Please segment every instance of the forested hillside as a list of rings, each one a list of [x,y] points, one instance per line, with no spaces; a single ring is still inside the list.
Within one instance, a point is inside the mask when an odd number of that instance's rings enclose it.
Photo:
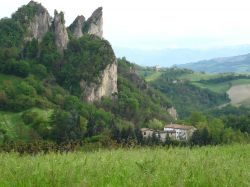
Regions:
[[[86,28],[82,28],[82,37],[75,37],[70,29],[68,29],[69,40],[66,48],[61,51],[62,46],[58,46],[58,34],[54,29],[59,23],[63,29],[63,14],[59,13],[62,22],[55,24],[57,18],[42,36],[33,36],[29,26],[35,20],[37,14],[47,15],[47,10],[41,5],[31,1],[28,5],[22,7],[9,18],[0,19],[0,89],[0,143],[7,143],[13,141],[20,141],[31,142],[43,140],[57,142],[65,142],[75,140],[91,142],[102,141],[113,138],[127,140],[131,138],[138,139],[142,136],[138,133],[138,129],[147,125],[151,120],[156,120],[163,124],[173,120],[166,110],[172,105],[165,96],[147,85],[145,81],[132,71],[133,65],[123,59],[117,60],[109,42],[93,34],[86,33]],[[104,73],[112,71],[106,67],[113,67],[112,76],[116,73],[115,68],[118,64],[118,80],[111,86],[117,86],[118,90],[110,95],[106,94],[101,99],[95,97],[91,100],[86,100],[85,96],[87,96],[93,92],[102,93],[97,89],[107,83]],[[91,22],[89,21],[88,29],[91,29]],[[124,133],[116,137],[120,132]],[[96,16],[96,12],[92,15]]]

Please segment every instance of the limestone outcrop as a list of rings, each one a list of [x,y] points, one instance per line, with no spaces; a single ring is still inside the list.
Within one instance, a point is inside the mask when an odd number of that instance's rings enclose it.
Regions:
[[[103,16],[102,7],[99,7],[99,8],[95,10],[91,16],[87,21],[85,25],[85,29],[84,29],[88,34],[92,34],[97,36],[101,38],[103,38]]]
[[[83,36],[83,29],[85,22],[85,17],[83,16],[77,16],[77,17],[74,21],[70,26],[69,28],[73,34],[74,37],[79,38]]]
[[[94,83],[89,84],[84,81],[81,81],[80,85],[83,91],[82,99],[88,102],[92,102],[100,99],[105,96],[108,97],[113,97],[111,96],[115,93],[117,93],[117,63],[115,60],[114,63],[110,64],[103,70],[102,75],[100,79],[100,84],[98,85]]]
[[[64,51],[67,47],[69,40],[68,32],[65,26],[64,14],[62,12],[58,13],[55,9],[54,18],[51,18],[48,12],[41,4],[32,1],[27,5],[34,9],[35,13],[33,17],[27,17],[28,25],[28,33],[25,39],[26,41],[30,41],[33,39],[37,39],[40,43],[47,32],[54,32],[56,46],[61,55],[63,60],[63,55]],[[97,82],[87,82],[83,80],[79,82],[82,92],[82,99],[88,102],[91,102],[99,100],[103,97],[112,97],[113,94],[117,92],[117,64],[115,54],[110,55],[110,64],[109,64],[101,70],[100,75]],[[99,38],[103,39],[103,16],[102,7],[95,10],[88,20],[86,21],[84,16],[78,16],[75,20],[70,26],[69,29],[75,38],[80,38],[85,34],[89,34],[94,35],[93,40]],[[112,47],[107,45],[106,47]]]
[[[55,9],[54,15],[54,19],[53,24],[55,36],[55,43],[57,47],[59,52],[62,54],[65,49],[67,49],[67,45],[69,41],[69,39],[66,27],[65,28],[65,23],[64,16],[63,12],[58,13]]]
[[[40,42],[44,36],[49,30],[51,23],[51,18],[47,10],[42,5],[37,3],[33,1],[30,1],[27,5],[33,8],[35,7],[37,10],[35,14],[28,27],[27,37],[26,35],[25,40],[26,41],[31,41],[32,39],[36,39]]]

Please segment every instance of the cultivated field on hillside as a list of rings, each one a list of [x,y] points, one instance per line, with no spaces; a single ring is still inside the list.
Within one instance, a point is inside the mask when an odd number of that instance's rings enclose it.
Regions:
[[[203,148],[155,148],[151,149],[147,148],[122,149],[114,150],[100,150],[92,152],[79,152],[64,154],[59,154],[51,153],[47,155],[41,155],[33,156],[27,155],[19,156],[14,153],[4,153],[0,154],[0,187],[11,186],[51,186],[55,187],[72,186],[138,186],[212,186],[250,186],[250,145],[232,145],[230,146],[202,147]]]
[[[227,91],[227,95],[228,93],[230,100],[231,98],[231,103],[234,105],[249,104],[250,102],[250,84],[245,84],[247,85],[239,85],[233,86]]]

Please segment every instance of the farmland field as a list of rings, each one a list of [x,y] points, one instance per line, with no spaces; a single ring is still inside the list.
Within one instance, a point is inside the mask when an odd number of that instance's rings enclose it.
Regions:
[[[227,93],[228,93],[230,99],[232,104],[234,105],[245,104],[243,103],[249,104],[250,96],[250,84],[246,84],[248,85],[241,85],[233,86],[229,89]]]
[[[100,150],[92,152],[79,152],[64,154],[51,153],[46,155],[29,156],[29,155],[20,156],[14,153],[4,153],[0,154],[0,186],[26,186],[24,187],[33,186],[97,186],[250,186],[250,145],[229,145],[227,146],[220,146],[196,148],[191,149],[189,148],[140,148],[128,149],[106,150]]]

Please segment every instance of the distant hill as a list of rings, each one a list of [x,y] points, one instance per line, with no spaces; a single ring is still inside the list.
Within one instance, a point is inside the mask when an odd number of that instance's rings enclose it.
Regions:
[[[197,72],[191,70],[185,69],[175,68],[161,68],[157,70],[154,68],[146,67],[148,68],[137,67],[139,72],[151,86],[163,93],[165,93],[172,102],[181,117],[185,117],[189,116],[191,112],[196,111],[200,111],[204,112],[225,106],[229,104],[236,106],[241,106],[250,107],[250,76],[246,74],[232,73],[222,73],[218,74],[214,73],[213,74],[209,73]]]
[[[205,60],[192,63],[182,64],[184,65],[178,65],[178,67],[190,69],[196,71],[202,71],[210,73],[216,73],[235,72],[250,72],[250,53],[248,54],[230,57],[218,58],[213,59],[209,60]]]
[[[143,66],[152,66],[159,65],[162,67],[169,67],[175,64],[185,64],[191,62],[195,62],[200,61],[206,59],[213,59],[219,57],[224,57],[235,56],[250,53],[250,45],[239,45],[237,46],[228,46],[219,48],[199,49],[178,48],[174,49],[169,48],[158,50],[154,49],[150,50],[137,49],[133,49],[114,46],[114,51],[118,57],[126,56],[128,60],[136,63]]]

